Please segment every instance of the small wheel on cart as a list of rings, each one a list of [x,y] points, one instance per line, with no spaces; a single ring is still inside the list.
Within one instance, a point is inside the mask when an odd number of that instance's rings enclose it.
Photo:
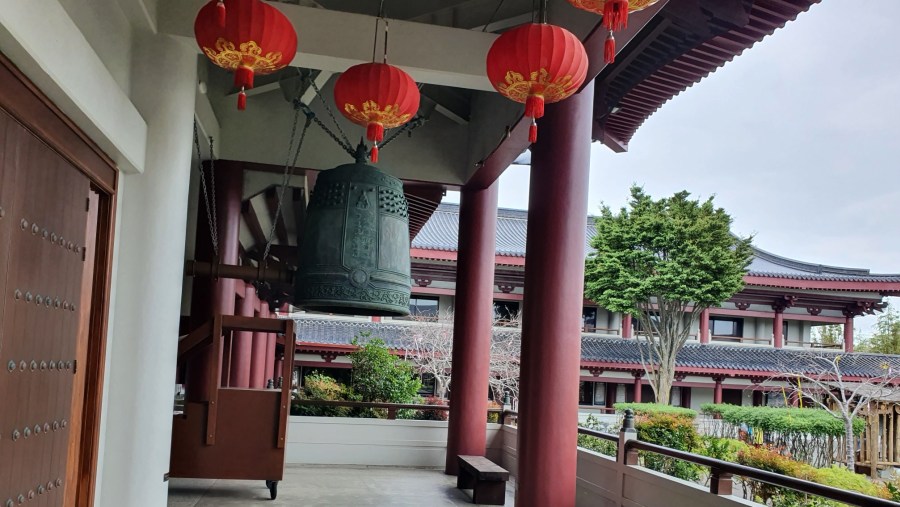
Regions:
[[[277,497],[278,481],[274,481],[266,480],[266,487],[269,489],[270,493],[270,498],[274,501]]]

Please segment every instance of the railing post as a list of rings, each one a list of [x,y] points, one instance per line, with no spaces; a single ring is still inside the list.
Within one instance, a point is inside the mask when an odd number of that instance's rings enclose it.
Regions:
[[[626,450],[626,442],[637,439],[637,433],[634,424],[634,411],[626,408],[622,428],[620,429],[617,456],[617,462],[627,465],[638,465],[638,454],[636,450]]]
[[[389,408],[388,409],[388,419],[391,420],[395,420],[397,415],[397,409],[393,407]]]
[[[732,474],[724,472],[715,468],[711,468],[710,473],[711,473],[710,482],[710,493],[720,496],[731,496],[733,492],[733,478]]]

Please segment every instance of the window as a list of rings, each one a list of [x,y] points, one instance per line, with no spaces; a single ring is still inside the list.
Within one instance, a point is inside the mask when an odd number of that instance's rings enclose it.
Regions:
[[[516,319],[519,313],[519,303],[514,301],[494,301],[494,312],[497,319],[502,323],[508,323]]]
[[[583,307],[583,331],[588,332],[593,332],[596,330],[597,312],[597,308],[593,307]]]
[[[437,297],[414,296],[409,299],[410,317],[419,317],[438,318],[439,304]]]
[[[788,321],[784,320],[782,326],[782,334],[783,340],[787,341],[789,337],[789,332],[788,334],[789,328]]]
[[[710,331],[713,336],[734,337],[739,338],[743,336],[743,319],[739,318],[711,317],[710,320]]]
[[[682,406],[682,394],[681,387],[671,387],[670,396],[670,405],[675,406]]]
[[[421,377],[421,387],[417,393],[421,396],[435,396],[436,392],[436,380],[433,374],[428,373],[424,373]]]
[[[594,382],[580,382],[579,391],[579,405],[590,405],[593,397]]]
[[[636,314],[632,319],[632,326],[635,332],[639,334],[646,334],[643,328],[643,324],[640,318]],[[649,318],[653,324],[657,329],[659,325],[659,317],[658,313],[654,311],[649,314]],[[652,331],[658,334],[658,331]]]

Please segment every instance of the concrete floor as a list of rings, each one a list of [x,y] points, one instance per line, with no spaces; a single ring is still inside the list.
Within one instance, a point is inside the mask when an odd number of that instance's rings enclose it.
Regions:
[[[277,500],[269,500],[269,492],[263,481],[172,479],[169,486],[169,507],[191,507],[237,505],[248,506],[302,506],[306,507],[375,506],[434,506],[471,505],[471,491],[456,490],[456,478],[435,470],[377,467],[288,466],[285,471],[284,480],[279,483]],[[512,479],[507,486],[507,506],[514,505],[514,485]]]

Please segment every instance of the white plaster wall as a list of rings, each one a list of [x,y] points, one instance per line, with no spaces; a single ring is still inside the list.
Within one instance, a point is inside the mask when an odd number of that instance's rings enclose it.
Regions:
[[[691,409],[699,411],[701,406],[704,404],[714,402],[714,388],[699,388],[695,387],[691,389]]]
[[[367,465],[442,468],[446,462],[447,421],[422,421],[290,416],[286,454],[286,464],[342,465]],[[500,462],[503,442],[499,424],[487,424],[487,458]]]
[[[130,88],[132,27],[116,0],[59,0],[59,2],[76,25],[122,91],[127,92]]]

